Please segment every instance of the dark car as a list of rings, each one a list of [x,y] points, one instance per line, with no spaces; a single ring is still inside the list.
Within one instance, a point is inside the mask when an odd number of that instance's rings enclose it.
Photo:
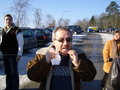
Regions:
[[[27,28],[21,28],[21,29],[23,33],[24,41],[24,45],[23,50],[26,51],[34,48],[38,46],[37,40],[32,30]],[[0,62],[2,59],[2,54],[0,50]],[[0,29],[0,37],[1,37],[2,31],[2,29]],[[1,42],[1,38],[0,39],[0,44]]]
[[[26,51],[30,49],[32,49],[38,46],[37,38],[36,37],[32,30],[29,28],[21,28],[21,29],[23,33],[24,41],[24,45],[23,50]]]
[[[50,31],[44,30],[46,29],[36,28],[32,28],[32,29],[34,33],[37,38],[38,43],[39,47],[41,45],[49,44],[47,43],[51,42],[51,35]]]
[[[69,24],[68,29],[70,29],[73,34],[79,34],[83,32],[82,28],[80,26],[76,25],[70,25]]]
[[[54,27],[50,27],[52,28],[48,27],[48,28],[44,28],[50,31],[52,33],[54,29]]]
[[[44,30],[43,28],[43,32],[48,36],[50,37],[48,37],[50,42],[52,39],[52,32],[49,30],[45,28]]]

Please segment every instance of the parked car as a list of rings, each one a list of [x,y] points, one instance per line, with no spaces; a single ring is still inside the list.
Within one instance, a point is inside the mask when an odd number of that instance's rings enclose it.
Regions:
[[[76,25],[70,25],[69,24],[68,29],[70,29],[73,34],[79,34],[83,32],[82,28],[80,26]]]
[[[23,50],[26,51],[34,48],[38,46],[38,43],[36,37],[33,32],[30,28],[21,28],[21,29],[23,33],[24,41],[24,45]],[[0,62],[2,59],[2,54],[0,50]],[[2,34],[2,29],[0,29],[0,38]],[[1,42],[1,37],[0,39],[0,44]]]
[[[50,41],[52,40],[52,32],[49,30],[45,28],[44,30],[43,28],[43,32],[50,37],[47,37],[50,39],[47,41]]]
[[[37,38],[38,44],[38,46],[48,44],[50,41],[51,43],[51,37],[50,32],[44,29],[38,28],[34,28],[32,29],[34,33]]]
[[[53,32],[54,28],[44,28],[50,31],[51,32]]]
[[[29,28],[21,28],[21,29],[23,33],[24,41],[24,45],[23,50],[26,51],[30,49],[32,49],[38,46],[37,38],[36,37],[33,31]]]

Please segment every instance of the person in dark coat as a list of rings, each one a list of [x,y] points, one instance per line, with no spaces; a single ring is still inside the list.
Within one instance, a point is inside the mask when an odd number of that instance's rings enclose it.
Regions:
[[[46,53],[44,50],[46,49],[42,49],[42,51],[39,50],[36,54],[35,58],[34,58],[28,62],[27,67],[27,75],[30,80],[40,83],[40,85],[39,90],[80,90],[81,82],[82,81],[93,81],[96,75],[96,70],[93,63],[91,62],[83,52],[81,53],[77,51],[79,51],[77,47],[76,51],[72,46],[72,34],[70,30],[68,28],[59,26],[55,29],[52,34],[52,44],[47,48]]]
[[[18,27],[14,25],[12,16],[9,14],[8,14],[4,16],[5,26],[2,31],[2,38],[1,45],[1,49],[3,56],[3,63],[6,76],[6,89],[4,90],[19,90],[19,82],[18,67],[18,62],[20,59],[22,55],[23,51],[23,46],[24,42],[23,39],[23,35],[19,27]]]

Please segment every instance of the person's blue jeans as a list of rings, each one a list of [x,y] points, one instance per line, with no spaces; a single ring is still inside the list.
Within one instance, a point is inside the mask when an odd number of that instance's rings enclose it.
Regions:
[[[19,90],[19,81],[18,68],[18,62],[16,60],[16,56],[18,55],[3,55],[3,62],[6,76],[6,90]]]

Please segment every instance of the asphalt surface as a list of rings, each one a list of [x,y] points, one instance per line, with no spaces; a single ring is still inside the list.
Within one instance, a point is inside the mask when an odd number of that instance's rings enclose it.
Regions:
[[[97,70],[97,74],[94,80],[90,82],[83,82],[81,88],[81,90],[101,90],[101,80],[103,76],[103,68],[102,70],[103,64],[103,60],[102,53],[103,45],[101,36],[99,34],[91,33],[93,34],[88,34],[87,36],[83,38],[83,42],[81,44],[80,42],[80,47],[84,50],[87,55],[94,64]],[[79,45],[78,46],[79,48]]]
[[[99,34],[91,33],[89,34],[81,34],[84,36],[75,35],[73,40],[74,46],[78,48],[79,49],[83,49],[86,54],[94,64],[97,70],[97,74],[94,80],[90,82],[82,82],[81,89],[82,90],[101,90],[101,80],[103,76],[103,72],[102,68],[103,64],[102,55],[102,51],[103,47],[102,40]],[[28,79],[26,75],[26,68],[27,62],[33,58],[36,52],[39,48],[42,48],[40,47],[38,48],[37,48],[27,51],[29,52],[24,53],[22,57],[20,62],[19,63],[18,69],[20,76],[20,90],[38,90],[39,84],[40,83],[33,82]],[[4,89],[5,87],[5,77],[3,69],[4,69],[2,65],[2,62],[0,62],[0,90]]]

